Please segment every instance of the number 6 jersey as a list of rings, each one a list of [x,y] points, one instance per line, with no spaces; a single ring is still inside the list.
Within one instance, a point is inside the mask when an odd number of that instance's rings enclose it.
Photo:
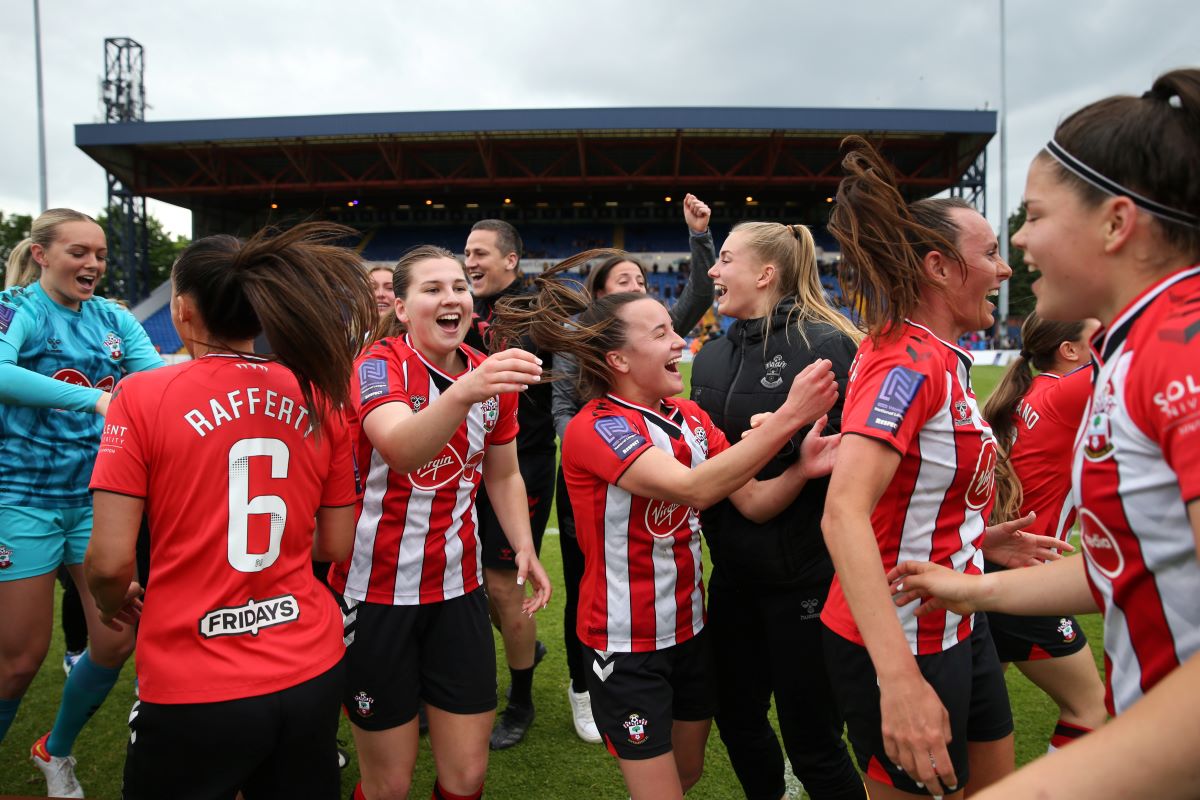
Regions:
[[[199,703],[262,695],[294,686],[332,668],[343,655],[340,615],[331,593],[314,578],[310,565],[315,515],[319,507],[348,506],[357,501],[348,435],[339,414],[328,413],[318,435],[292,372],[278,364],[230,355],[212,354],[185,364],[130,376],[120,384],[107,416],[90,488],[146,499],[150,530],[151,579],[146,592],[136,654],[140,698],[151,703]]]

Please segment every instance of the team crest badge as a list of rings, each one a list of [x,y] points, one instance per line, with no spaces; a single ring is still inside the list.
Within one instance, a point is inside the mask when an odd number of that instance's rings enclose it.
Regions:
[[[646,729],[648,723],[646,719],[639,717],[637,713],[633,713],[625,722],[621,723],[628,733],[628,743],[636,745],[642,744],[649,738]]]
[[[763,363],[766,373],[760,380],[761,385],[766,388],[771,389],[779,387],[783,383],[782,370],[786,367],[787,362],[783,360],[782,356],[777,354],[770,361]]]
[[[965,400],[959,400],[954,403],[954,416],[955,414],[954,424],[960,426],[970,424],[970,408],[968,404]]]
[[[1087,429],[1085,434],[1084,453],[1089,460],[1096,461],[1103,460],[1113,452],[1113,446],[1111,442],[1111,424],[1108,415],[1102,412],[1097,412],[1090,416],[1087,425]]]
[[[1056,630],[1062,635],[1064,642],[1069,643],[1074,641],[1077,637],[1077,633],[1074,628],[1072,619],[1065,618],[1060,618],[1060,622]]]
[[[707,459],[708,451],[708,446],[707,433],[702,425],[697,425],[692,432],[697,445],[703,454]]]
[[[490,433],[495,427],[497,423],[499,415],[499,402],[498,397],[493,396],[482,402],[483,424],[485,433]]]
[[[0,570],[7,569],[13,566],[11,558],[12,554],[12,550],[5,546],[0,545]]]
[[[371,707],[374,702],[374,699],[366,695],[365,691],[360,691],[354,698],[357,708],[357,713],[363,717],[368,717],[372,716],[372,712]]]
[[[109,356],[113,361],[117,361],[121,359],[123,354],[121,349],[122,345],[122,339],[113,332],[109,331],[103,340],[103,345],[109,351]]]

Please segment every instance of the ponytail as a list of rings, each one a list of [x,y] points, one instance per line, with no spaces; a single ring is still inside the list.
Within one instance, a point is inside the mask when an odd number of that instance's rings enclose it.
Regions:
[[[4,288],[27,285],[38,279],[40,274],[40,267],[33,258],[32,251],[33,238],[25,238],[16,245],[7,258]]]
[[[192,297],[210,335],[216,340],[212,346],[232,350],[227,344],[264,333],[276,359],[294,373],[317,428],[328,405],[338,409],[349,402],[349,384],[354,360],[369,330],[378,319],[370,284],[356,253],[335,243],[354,234],[353,228],[323,223],[305,223],[285,231],[261,230],[244,243],[229,235],[208,236],[188,246],[175,263],[172,273],[175,293]]]
[[[838,272],[844,295],[858,309],[873,340],[898,329],[900,324],[918,308],[923,290],[935,287],[923,266],[923,257],[936,250],[960,265],[965,277],[965,266],[957,248],[958,231],[949,213],[958,208],[974,210],[971,205],[958,198],[926,199],[908,205],[900,193],[892,169],[863,137],[849,136],[842,140],[843,168],[846,173],[837,190],[836,202],[827,227],[843,250]]]
[[[1028,391],[1034,377],[1033,368],[1043,372],[1053,368],[1060,343],[1079,341],[1084,329],[1084,322],[1055,322],[1044,320],[1032,311],[1021,326],[1022,349],[1016,359],[1011,363],[985,405],[983,415],[990,425],[997,439],[1000,452],[997,468],[997,491],[992,521],[1004,521],[1018,518],[1023,500],[1023,494],[1019,478],[1012,469],[1010,458],[1011,450],[1017,434],[1016,417],[1018,404]]]
[[[517,341],[528,337],[538,349],[548,352],[565,353],[573,357],[578,366],[578,394],[584,402],[604,394],[611,386],[611,374],[605,354],[626,344],[626,325],[617,312],[625,304],[651,298],[646,294],[629,292],[610,294],[595,300],[586,291],[578,289],[574,281],[563,280],[560,276],[595,259],[625,257],[623,250],[595,249],[580,253],[559,263],[534,279],[535,293],[528,295],[506,296],[496,303],[491,328],[494,341]],[[561,375],[551,374],[542,378],[543,382],[560,379]]]

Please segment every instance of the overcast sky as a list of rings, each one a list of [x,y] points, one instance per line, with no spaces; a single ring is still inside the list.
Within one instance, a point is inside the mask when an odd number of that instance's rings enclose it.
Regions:
[[[99,121],[104,37],[129,36],[145,47],[146,120],[162,120],[420,110],[676,105],[995,109],[1001,105],[999,0],[842,0],[838,2],[748,2],[616,0],[601,3],[542,0],[344,2],[241,0],[40,0],[50,204],[96,213],[104,204],[104,171],[73,146],[74,124]],[[1175,66],[1200,66],[1200,3],[1190,0],[1007,0],[1008,98],[1008,206],[1018,205],[1027,165],[1063,115],[1101,96],[1147,90],[1156,75]],[[36,88],[32,0],[0,0],[0,211],[38,213]],[[994,142],[989,155],[989,218],[999,221],[999,149]],[[150,209],[173,231],[190,234],[190,213],[154,202]]]

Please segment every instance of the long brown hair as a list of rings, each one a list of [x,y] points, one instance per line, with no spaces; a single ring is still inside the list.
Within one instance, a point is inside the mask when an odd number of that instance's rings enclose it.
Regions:
[[[494,341],[517,341],[527,337],[542,351],[566,353],[574,357],[579,369],[577,388],[581,399],[585,402],[603,394],[611,388],[611,373],[606,360],[606,353],[624,346],[627,336],[626,325],[617,312],[624,305],[641,300],[654,300],[644,293],[625,292],[611,294],[595,299],[570,280],[562,280],[561,275],[594,259],[622,256],[624,252],[610,249],[594,249],[577,254],[550,268],[534,279],[535,293],[530,295],[506,296],[496,303],[491,329]],[[561,375],[543,375],[542,381],[560,379]]]
[[[921,264],[925,255],[936,250],[960,265],[965,280],[966,268],[957,246],[958,230],[949,213],[954,209],[974,209],[969,203],[957,198],[923,199],[908,205],[902,197],[892,169],[866,140],[859,136],[847,136],[840,145],[844,154],[842,165],[846,173],[837,190],[836,202],[827,227],[842,249],[842,260],[837,271],[845,295],[858,309],[872,339],[877,339],[886,332],[898,331],[899,325],[917,309],[923,290],[935,287]]]
[[[863,338],[862,333],[842,314],[830,306],[820,281],[816,258],[816,247],[810,230],[804,225],[745,221],[735,225],[730,232],[742,234],[746,246],[754,252],[759,261],[775,265],[778,276],[771,294],[772,308],[785,297],[795,297],[795,304],[789,313],[788,326],[789,334],[793,324],[806,345],[805,323],[824,323],[839,331],[857,343]],[[763,319],[764,353],[769,329],[769,314]]]
[[[1159,203],[1200,218],[1200,68],[1172,70],[1158,77],[1150,90],[1140,97],[1114,96],[1093,103],[1065,118],[1057,127],[1053,139],[1069,153],[1106,178]],[[1200,259],[1200,227],[1155,217],[1167,243],[1194,261]],[[1110,196],[1069,171],[1042,150],[1037,157],[1055,166],[1059,179],[1074,189],[1085,204],[1095,206]]]
[[[448,250],[436,245],[417,245],[405,252],[392,269],[392,281],[394,297],[403,298],[411,281],[412,271],[415,265],[426,260],[448,259],[460,263],[454,254]],[[372,342],[386,338],[405,334],[405,325],[396,317],[394,313],[379,318],[371,338]],[[373,271],[385,268],[377,268]]]
[[[245,242],[227,234],[201,238],[184,250],[171,269],[175,294],[192,297],[216,348],[240,352],[226,344],[265,334],[276,359],[294,373],[317,430],[327,404],[339,409],[348,402],[353,361],[372,325],[378,320],[371,287],[356,253],[335,243],[357,234],[352,229],[334,224],[308,222],[282,232],[264,228]]]
[[[994,523],[1018,518],[1023,501],[1023,491],[1018,478],[1012,468],[1010,457],[1012,444],[1015,440],[1017,404],[1029,390],[1034,377],[1033,369],[1043,372],[1053,368],[1059,347],[1063,342],[1077,342],[1083,334],[1084,322],[1056,322],[1045,320],[1032,311],[1021,327],[1022,350],[1006,371],[984,407],[983,416],[989,423],[998,440],[999,456],[996,472],[997,484],[996,499],[991,517]]]

